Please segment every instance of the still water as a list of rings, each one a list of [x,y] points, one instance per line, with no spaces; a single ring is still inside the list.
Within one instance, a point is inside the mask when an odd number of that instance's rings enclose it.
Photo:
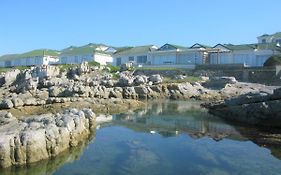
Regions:
[[[72,149],[52,160],[46,161],[24,168],[11,169],[3,171],[2,174],[51,174],[60,175],[64,174],[73,175],[108,174],[118,175],[129,174],[159,174],[163,175],[168,174],[244,174],[263,174],[267,175],[274,174],[281,175],[280,145],[272,143],[270,144],[261,136],[269,134],[268,131],[246,126],[242,126],[227,123],[215,117],[208,114],[205,110],[201,108],[198,102],[188,102],[164,101],[162,102],[150,102],[144,109],[119,115],[109,116],[108,119],[112,119],[105,123],[98,125],[96,131],[90,139],[76,148]],[[281,133],[278,130],[273,132]]]

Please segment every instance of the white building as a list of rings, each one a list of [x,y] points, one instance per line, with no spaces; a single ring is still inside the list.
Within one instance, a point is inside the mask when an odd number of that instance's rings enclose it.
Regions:
[[[142,65],[151,64],[151,60],[150,55],[151,57],[151,52],[159,48],[153,45],[148,45],[146,46],[128,47],[121,48],[120,47],[118,51],[114,53],[113,58],[113,65],[119,66],[122,64],[124,64],[130,62],[134,64],[135,65]]]
[[[261,36],[257,37],[258,41],[258,43],[264,43],[262,44],[267,43],[277,43],[281,44],[281,32],[277,32],[277,33],[269,35],[270,34],[265,34]]]
[[[189,65],[204,64],[206,58],[208,54],[208,48],[205,46],[198,44],[194,44],[192,47],[188,48],[186,47],[169,44],[165,44],[157,50],[152,52],[151,55],[151,64],[154,65]]]
[[[59,60],[58,58],[59,52],[54,50],[49,50],[45,49],[47,50],[36,50],[29,52],[21,54],[7,55],[1,56],[0,59],[0,67],[7,67],[26,66],[47,65],[52,64],[56,64]]]
[[[219,44],[213,47],[212,53],[211,51],[210,53],[210,64],[242,64],[248,67],[261,67],[269,57],[276,54],[280,54],[281,49],[278,47],[277,43],[260,43],[256,44],[234,45],[228,44],[224,44],[226,45]]]
[[[114,65],[118,66],[122,64],[130,62],[137,66],[140,65],[146,67],[150,67],[154,66],[161,67],[181,67],[183,66],[187,68],[192,68],[196,64],[204,64],[208,56],[208,52],[209,48],[207,46],[196,44],[189,48],[181,46],[170,44],[166,44],[159,48],[153,45],[141,46],[128,48],[118,51],[113,55],[114,59]]]
[[[80,47],[76,47],[72,46],[63,50],[62,51],[60,55],[60,59],[58,63],[59,64],[79,64],[83,62],[84,61],[95,61],[101,64],[101,65],[105,65],[109,63],[111,63],[112,65],[113,59],[111,55],[107,50],[109,50],[109,47],[102,45],[98,45],[90,43],[90,44]],[[111,48],[110,52],[112,50]]]

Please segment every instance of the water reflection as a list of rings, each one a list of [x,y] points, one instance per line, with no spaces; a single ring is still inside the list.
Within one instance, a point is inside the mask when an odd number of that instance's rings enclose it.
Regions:
[[[9,175],[32,174],[146,174],[278,174],[281,170],[281,161],[270,155],[269,150],[275,157],[280,158],[280,131],[239,125],[231,123],[227,123],[220,119],[208,114],[205,110],[200,107],[200,102],[190,101],[156,101],[148,103],[143,109],[135,111],[129,111],[125,114],[113,115],[100,115],[97,120],[99,123],[96,130],[90,138],[79,146],[68,151],[54,159],[38,163],[29,167],[21,168],[13,168],[2,171],[0,169],[0,174]]]
[[[212,138],[217,141],[218,141],[226,137],[231,138],[236,138],[241,140],[245,140],[240,134],[234,127],[228,124],[216,117],[210,115],[201,108],[199,102],[192,101],[188,102],[168,102],[164,101],[160,102],[159,101],[155,102],[148,103],[145,109],[139,110],[134,112],[123,114],[113,116],[113,123],[121,125],[139,132],[149,132],[154,131],[156,133],[160,134],[164,137],[172,137],[181,134],[186,134],[193,138],[201,138],[207,136]]]
[[[93,141],[95,137],[95,132],[94,130],[87,140],[84,141],[79,143],[76,147],[72,147],[69,149],[63,152],[54,158],[48,160],[44,160],[37,163],[31,164],[27,166],[13,167],[8,168],[4,169],[0,169],[0,175],[45,175],[52,174],[57,171],[60,167],[68,163],[70,163],[80,159],[80,157],[85,149],[86,149],[88,145],[91,140]]]
[[[117,125],[121,125],[132,130],[140,132],[150,133],[152,134],[157,133],[165,137],[173,137],[178,135],[185,134],[194,139],[198,139],[206,136],[211,138],[216,141],[219,141],[225,138],[240,141],[250,141],[262,147],[268,148],[276,158],[281,159],[281,131],[270,128],[259,128],[251,126],[238,124],[239,123],[230,123],[212,115],[208,114],[205,110],[200,107],[200,102],[194,101],[155,101],[147,104],[145,108],[132,112],[133,111],[123,114],[115,115],[111,117],[113,123]]]

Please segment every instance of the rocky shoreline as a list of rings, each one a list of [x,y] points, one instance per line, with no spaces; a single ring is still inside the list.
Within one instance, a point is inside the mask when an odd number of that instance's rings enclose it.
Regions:
[[[16,119],[11,113],[5,112],[1,112],[0,116],[1,120],[0,136],[0,167],[5,168],[13,165],[17,166],[29,164],[54,157],[71,147],[78,145],[78,143],[89,137],[93,128],[96,126],[96,116],[91,110],[87,109],[80,110],[74,109],[69,109],[60,114],[52,115],[54,114],[47,114],[36,116],[27,117],[23,119]]]
[[[179,83],[173,82],[169,83],[165,83],[163,77],[158,74],[149,76],[143,75],[134,75],[134,72],[126,71],[118,73],[119,78],[114,78],[112,74],[108,72],[106,67],[102,68],[95,67],[91,67],[85,62],[79,66],[65,71],[60,71],[59,67],[55,66],[38,67],[22,71],[14,71],[7,73],[0,78],[0,91],[0,109],[7,109],[20,108],[28,106],[39,106],[59,103],[82,102],[86,100],[89,101],[97,99],[131,99],[136,100],[161,99],[192,99],[214,101],[221,100],[249,93],[257,93],[262,91],[271,94],[274,88],[258,84],[244,83],[237,82],[234,77],[215,77],[211,78],[203,77],[199,82],[183,82]],[[174,78],[175,80],[184,78],[183,76],[176,75]]]
[[[208,108],[210,113],[225,119],[230,120],[251,124],[256,125],[268,126],[272,127],[276,127],[281,128],[281,88],[277,89],[276,88],[272,94],[262,92],[256,93],[249,93],[233,98],[229,99],[219,102],[214,102],[203,104],[204,107]]]
[[[69,148],[74,146],[91,135],[91,128],[95,126],[97,122],[108,120],[107,118],[101,119],[97,121],[93,112],[98,113],[117,113],[123,111],[131,110],[145,105],[141,100],[161,99],[186,100],[192,99],[212,102],[204,105],[213,114],[226,118],[249,123],[249,113],[252,124],[263,123],[267,120],[275,126],[281,126],[279,121],[281,112],[280,107],[281,96],[280,89],[276,90],[277,87],[268,86],[257,84],[237,82],[234,77],[201,77],[199,82],[165,82],[163,77],[158,74],[148,76],[144,75],[135,75],[134,72],[124,71],[117,74],[112,74],[109,67],[101,67],[91,66],[86,62],[78,66],[65,70],[61,70],[59,66],[47,66],[37,67],[21,71],[15,70],[0,75],[0,110],[0,167],[16,166],[29,164],[54,157]],[[184,80],[185,75],[175,75],[174,80]],[[258,115],[252,112],[262,113]],[[65,109],[63,113],[60,112]]]

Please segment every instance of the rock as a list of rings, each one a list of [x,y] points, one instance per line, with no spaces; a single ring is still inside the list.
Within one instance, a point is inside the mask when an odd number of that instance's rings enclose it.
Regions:
[[[157,84],[159,84],[163,82],[163,77],[162,79],[161,75],[157,74],[156,75],[152,75],[148,77],[150,78],[148,80],[152,82],[152,83],[156,85]]]
[[[111,89],[109,94],[109,98],[123,98],[123,89],[120,87],[116,87],[112,89]]]
[[[211,77],[209,81],[205,83],[204,84],[205,87],[209,88],[213,88],[217,89],[216,88],[220,89],[221,88],[225,88],[227,84],[233,84],[237,83],[237,79],[236,81],[235,77],[226,77],[222,76],[224,77]]]
[[[124,87],[123,90],[123,98],[128,99],[137,99],[138,97],[138,95],[135,91],[134,87]]]
[[[274,99],[281,99],[281,88],[277,88],[279,89],[275,89],[273,94],[271,98]]]
[[[135,86],[136,85],[137,86],[146,84],[148,81],[148,77],[139,75],[137,75],[134,80],[133,82]]]
[[[62,89],[56,86],[52,86],[54,87],[50,87],[49,90],[49,96],[52,97],[56,97],[60,96],[60,94],[64,91]]]
[[[12,116],[13,115],[9,112],[5,111],[0,111],[0,126],[5,124],[10,123],[16,120],[16,118]]]
[[[0,105],[0,108],[3,109],[10,109],[14,107],[14,106],[13,102],[9,99],[6,99],[2,100],[2,101]]]
[[[19,98],[13,97],[15,98],[11,98],[13,99],[11,100],[13,104],[13,105],[15,108],[20,107],[22,107],[24,104],[23,100]]]
[[[40,65],[42,66],[37,66],[31,69],[32,70],[31,73],[33,78],[37,78],[41,79],[53,77],[56,77],[60,75],[60,68],[58,66],[46,65]]]
[[[133,67],[133,63],[124,63],[126,64],[122,64],[120,67],[120,71],[127,71],[132,69]]]
[[[131,86],[133,83],[134,79],[133,78],[122,76],[124,77],[119,78],[118,85],[122,87],[124,87]]]
[[[12,114],[5,112],[0,112],[0,168],[6,168],[12,166],[28,165],[45,159],[50,159],[66,150],[70,147],[76,146],[90,135],[92,129],[95,125],[96,117],[92,111],[88,109],[79,110],[73,109],[68,109],[62,114],[50,115],[52,114],[28,117],[21,120],[18,120],[10,115]]]
[[[187,77],[184,75],[176,75],[175,74],[174,79],[179,80],[183,80]]]
[[[89,62],[83,61],[85,62],[82,62],[80,66],[77,70],[77,74],[80,75],[85,74],[90,72],[90,67],[88,63]]]
[[[34,97],[26,99],[25,98],[24,104],[27,106],[36,106],[38,104],[36,98],[32,98]]]
[[[20,74],[20,70],[16,69],[14,70],[13,70],[6,72],[2,78],[2,84],[4,84],[8,86],[10,85],[16,80],[18,75]]]
[[[259,93],[250,93],[246,94],[233,98],[224,100],[223,102],[206,104],[206,106],[209,110],[209,112],[215,115],[219,116],[228,120],[233,120],[242,122],[250,124],[266,126],[277,127],[281,127],[281,99],[274,99],[274,95],[267,93],[261,92]]]

